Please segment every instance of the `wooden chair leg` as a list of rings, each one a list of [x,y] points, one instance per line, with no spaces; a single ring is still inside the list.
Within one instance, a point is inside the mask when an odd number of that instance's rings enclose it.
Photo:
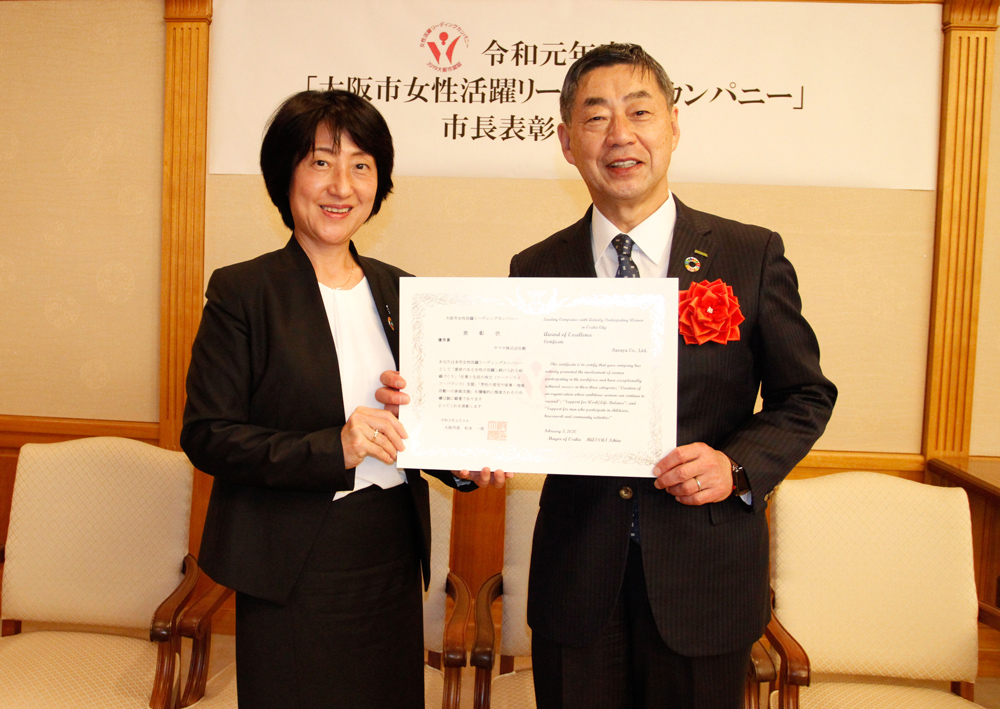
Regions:
[[[490,707],[491,699],[491,689],[492,673],[482,668],[476,668],[473,704],[474,709],[486,709]]]
[[[461,668],[455,667],[446,667],[444,671],[445,675],[445,694],[443,698],[442,705],[442,709],[458,709],[461,695]]]

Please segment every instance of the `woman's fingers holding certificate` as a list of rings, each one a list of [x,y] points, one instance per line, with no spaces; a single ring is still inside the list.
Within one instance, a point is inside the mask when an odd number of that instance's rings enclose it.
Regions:
[[[407,435],[402,425],[394,415],[387,410],[358,407],[353,412],[342,429],[341,436],[346,469],[354,468],[366,457],[373,457],[387,464],[394,464],[398,451],[404,450],[403,440]]]
[[[496,488],[502,488],[506,485],[506,480],[512,478],[515,473],[509,472],[505,472],[500,469],[492,470],[488,467],[484,467],[481,471],[475,472],[470,472],[469,470],[453,471],[453,474],[460,478],[473,481],[480,487],[491,485]]]
[[[409,403],[409,396],[402,391],[406,383],[398,371],[388,370],[380,374],[380,382],[383,386],[376,391],[375,397],[378,402],[384,405],[384,408],[395,416],[399,416],[399,406],[404,405]]]

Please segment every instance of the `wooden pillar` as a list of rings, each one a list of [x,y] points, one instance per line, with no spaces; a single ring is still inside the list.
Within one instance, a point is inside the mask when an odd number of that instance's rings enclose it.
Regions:
[[[191,348],[200,318],[203,302],[204,238],[207,161],[207,129],[209,29],[212,12],[212,0],[165,0],[166,33],[161,292],[160,411],[159,446],[178,450],[185,398],[185,382]],[[195,471],[189,548],[196,556],[199,550],[212,481],[208,475]]]
[[[165,0],[166,40],[164,149],[162,237],[160,383],[160,446],[178,450],[185,396],[184,384],[191,348],[202,308],[205,206],[209,36],[212,8],[212,0]]]
[[[987,164],[998,0],[946,0],[943,13],[944,45],[942,99],[935,254],[923,441],[924,458],[969,455],[982,253],[984,234]]]

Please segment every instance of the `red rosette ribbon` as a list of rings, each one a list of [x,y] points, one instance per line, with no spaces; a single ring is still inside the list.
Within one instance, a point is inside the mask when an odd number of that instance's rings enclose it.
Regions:
[[[679,331],[686,343],[700,345],[710,341],[723,344],[740,339],[739,326],[745,319],[740,310],[739,302],[731,287],[718,279],[712,282],[705,281],[694,283],[687,289],[680,292],[679,307]]]

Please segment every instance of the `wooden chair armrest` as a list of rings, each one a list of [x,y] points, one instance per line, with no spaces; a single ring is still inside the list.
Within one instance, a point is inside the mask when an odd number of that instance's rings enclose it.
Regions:
[[[453,610],[445,628],[442,662],[445,667],[465,667],[467,663],[466,644],[466,635],[468,623],[472,608],[471,593],[464,580],[452,572],[448,572],[446,591],[448,595],[454,602]]]
[[[744,709],[760,709],[761,686],[768,682],[772,688],[776,676],[776,672],[773,660],[769,652],[759,640],[752,645],[750,661],[748,665],[744,689]]]
[[[491,682],[496,652],[495,631],[492,613],[492,603],[503,594],[503,583],[502,574],[498,573],[485,581],[477,592],[475,602],[475,637],[472,652],[471,663],[475,670],[475,682],[473,698],[473,709],[487,709],[491,704]]]
[[[495,632],[491,608],[492,604],[503,593],[502,574],[498,573],[486,580],[476,594],[475,609],[475,636],[470,663],[475,667],[488,671],[492,671],[494,665],[495,651]]]
[[[984,602],[980,601],[979,606],[978,621],[994,629],[1000,630],[1000,608]]]
[[[748,671],[748,678],[757,684],[761,684],[771,682],[775,680],[777,676],[777,672],[774,663],[770,654],[761,641],[756,641],[752,649],[751,656],[751,662]]]
[[[213,581],[211,585],[197,600],[185,608],[178,622],[178,631],[184,637],[199,639],[204,637],[211,632],[211,623],[215,613],[229,597],[233,595],[234,590]]]
[[[155,611],[150,627],[150,639],[157,644],[157,663],[149,706],[153,709],[168,709],[173,706],[176,663],[180,654],[180,636],[177,632],[178,619],[182,609],[193,593],[199,577],[199,570],[196,558],[188,553],[183,562],[183,577],[179,585]]]
[[[211,643],[211,625],[214,614],[233,593],[232,589],[213,582],[211,586],[201,596],[185,609],[178,622],[178,635],[192,639],[192,649],[187,681],[179,702],[180,707],[186,707],[199,701],[204,695],[207,683]]]
[[[451,615],[446,621],[441,659],[441,663],[444,674],[444,685],[441,705],[443,709],[458,709],[461,702],[462,669],[467,665],[467,634],[469,618],[472,610],[471,593],[465,581],[453,572],[449,572],[446,581],[446,592],[454,603]]]
[[[189,554],[184,558],[183,569],[184,576],[176,589],[160,605],[154,613],[151,625],[150,639],[155,642],[165,642],[171,640],[175,633],[181,609],[193,592],[199,576],[199,569],[197,561],[193,555]]]
[[[781,666],[778,672],[779,676],[779,684],[785,683],[797,686],[808,686],[810,681],[810,672],[808,656],[802,647],[783,626],[772,610],[770,622],[765,630],[765,636],[781,658]]]
[[[780,660],[778,671],[778,705],[780,709],[798,709],[799,687],[808,686],[810,681],[810,672],[808,656],[802,647],[780,623],[772,609],[770,621],[765,630],[765,636],[774,650],[778,653]]]

